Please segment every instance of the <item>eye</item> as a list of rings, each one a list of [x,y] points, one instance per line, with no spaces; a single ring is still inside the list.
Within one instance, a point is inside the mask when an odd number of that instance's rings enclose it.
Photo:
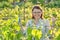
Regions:
[[[40,12],[32,12],[35,13],[42,13]]]
[[[36,13],[40,13],[42,12],[38,12]]]

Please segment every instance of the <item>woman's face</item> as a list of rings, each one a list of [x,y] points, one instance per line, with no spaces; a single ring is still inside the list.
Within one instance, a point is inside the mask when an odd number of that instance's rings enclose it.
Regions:
[[[39,9],[35,9],[32,11],[32,15],[33,15],[35,19],[39,19],[41,17],[42,11]]]

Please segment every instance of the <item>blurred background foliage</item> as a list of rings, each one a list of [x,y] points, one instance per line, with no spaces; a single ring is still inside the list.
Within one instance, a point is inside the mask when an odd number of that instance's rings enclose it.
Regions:
[[[52,7],[50,8],[55,7],[60,7],[60,0],[0,0],[0,6],[1,8],[6,7],[13,7],[15,5],[20,5],[25,4],[22,2],[31,2],[33,4],[41,4],[46,7]]]
[[[56,17],[57,21],[56,19],[55,25],[53,30],[54,34],[54,40],[60,40],[60,0],[0,0],[0,40],[21,40],[21,39],[24,40],[24,36],[23,35],[21,30],[21,26],[22,26],[25,27],[26,23],[30,18],[31,20],[32,15],[31,17],[31,11],[33,6],[35,5],[39,5],[42,9],[44,14],[43,13],[43,18],[46,19],[48,19],[49,20],[51,25],[52,25],[51,17],[53,16]],[[31,33],[31,29],[29,32]],[[29,36],[28,34],[27,38]],[[21,24],[22,24],[23,25],[21,25]],[[52,31],[51,30],[51,32],[52,32]],[[23,38],[23,39],[22,39],[22,38]]]

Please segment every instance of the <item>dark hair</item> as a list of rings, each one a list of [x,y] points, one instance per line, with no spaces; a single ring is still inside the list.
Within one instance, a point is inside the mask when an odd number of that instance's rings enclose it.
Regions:
[[[42,9],[38,6],[34,6],[32,10],[33,12],[34,9],[38,9],[41,10],[42,13],[42,11]],[[43,19],[42,16],[42,14],[41,14],[40,18]],[[32,19],[34,19],[34,16],[32,16]]]

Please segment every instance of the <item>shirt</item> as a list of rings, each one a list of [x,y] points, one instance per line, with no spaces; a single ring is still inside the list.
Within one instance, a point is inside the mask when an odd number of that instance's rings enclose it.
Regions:
[[[27,29],[29,27],[33,28],[33,26],[36,26],[37,30],[40,26],[41,27],[42,35],[41,39],[39,40],[47,40],[45,35],[48,34],[49,28],[47,28],[51,26],[50,25],[49,20],[45,19],[39,19],[37,24],[34,24],[34,20],[32,19],[28,21],[26,25]]]

